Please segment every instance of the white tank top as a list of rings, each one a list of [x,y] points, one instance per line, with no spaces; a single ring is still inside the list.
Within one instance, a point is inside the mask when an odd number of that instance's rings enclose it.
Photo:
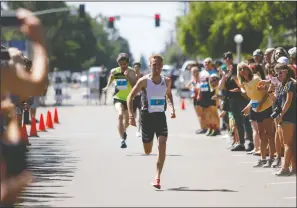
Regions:
[[[146,77],[147,79],[146,96],[148,107],[148,111],[149,113],[158,112],[164,112],[165,110],[166,100],[165,102],[166,91],[167,89],[165,80],[164,76],[161,76],[161,80],[160,84],[154,84],[152,80],[151,79],[150,75],[147,75]]]

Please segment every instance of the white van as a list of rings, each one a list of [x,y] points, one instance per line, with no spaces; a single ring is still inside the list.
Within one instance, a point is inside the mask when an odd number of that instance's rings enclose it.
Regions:
[[[100,74],[102,70],[102,68],[97,66],[92,66],[94,67],[89,68],[87,76],[88,80],[87,82],[87,86],[89,90],[89,98],[98,99],[99,99],[99,94],[100,78]]]

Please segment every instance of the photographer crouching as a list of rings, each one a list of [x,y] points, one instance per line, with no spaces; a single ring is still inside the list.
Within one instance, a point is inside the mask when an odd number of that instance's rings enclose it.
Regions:
[[[21,25],[20,24],[20,30],[33,41],[32,45],[33,55],[31,74],[26,70],[24,57],[20,51],[13,48],[8,48],[6,52],[1,45],[1,83],[1,112],[0,116],[1,142],[1,207],[12,207],[16,201],[19,194],[32,180],[32,174],[27,170],[26,153],[26,145],[21,141],[16,111],[16,107],[7,95],[12,94],[20,97],[21,100],[26,100],[31,96],[38,96],[43,95],[48,73],[48,61],[43,30],[40,20],[30,11],[23,9],[17,9],[16,16]],[[9,118],[6,129],[4,132],[3,116],[8,116]],[[5,22],[5,17],[1,17],[1,24]]]

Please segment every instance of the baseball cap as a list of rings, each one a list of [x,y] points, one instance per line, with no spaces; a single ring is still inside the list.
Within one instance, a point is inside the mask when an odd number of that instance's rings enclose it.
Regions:
[[[277,63],[288,64],[289,64],[289,61],[287,57],[283,56],[281,57],[277,60]]]
[[[121,61],[125,61],[129,62],[129,55],[126,53],[120,53],[117,58],[116,60],[117,62]]]
[[[253,52],[253,56],[263,56],[263,52],[259,49],[257,49]]]
[[[288,52],[290,56],[291,57],[296,58],[296,47],[294,47],[290,49],[289,48]]]
[[[223,56],[224,59],[230,58],[228,59],[233,59],[233,55],[232,52],[228,51],[229,52],[225,52]]]

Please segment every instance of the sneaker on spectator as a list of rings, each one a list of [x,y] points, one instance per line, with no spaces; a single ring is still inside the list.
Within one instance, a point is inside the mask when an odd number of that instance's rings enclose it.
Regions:
[[[274,161],[274,159],[270,158],[268,159],[267,160],[266,164],[262,167],[265,168],[270,168],[272,165]]]
[[[245,145],[245,150],[248,151],[248,152],[253,150],[254,148],[254,144],[251,142],[249,142],[249,143]]]
[[[280,157],[276,157],[272,165],[273,168],[276,168],[281,167],[281,158]]]
[[[252,154],[255,156],[260,156],[261,155],[261,151],[259,150],[254,153]]]
[[[244,145],[240,144],[236,144],[231,150],[232,151],[245,151],[245,149]]]
[[[206,136],[210,136],[214,130],[212,129],[208,129],[207,133],[206,131]]]
[[[226,148],[227,149],[232,149],[236,144],[237,143],[232,143],[231,145]]]
[[[203,134],[207,132],[207,129],[201,129],[199,130],[198,130],[194,133],[199,134]]]
[[[289,169],[285,170],[286,169],[282,168],[276,172],[272,173],[276,176],[290,176],[291,173]]]
[[[216,136],[221,134],[220,130],[218,128],[217,130],[213,130],[209,136]]]
[[[256,168],[257,167],[261,167],[266,164],[266,160],[260,159],[259,159],[255,165],[252,166]]]
[[[246,153],[250,155],[255,153],[257,151],[254,149],[251,151],[250,151]]]
[[[295,170],[291,168],[290,171],[290,175],[296,175],[296,168]]]

